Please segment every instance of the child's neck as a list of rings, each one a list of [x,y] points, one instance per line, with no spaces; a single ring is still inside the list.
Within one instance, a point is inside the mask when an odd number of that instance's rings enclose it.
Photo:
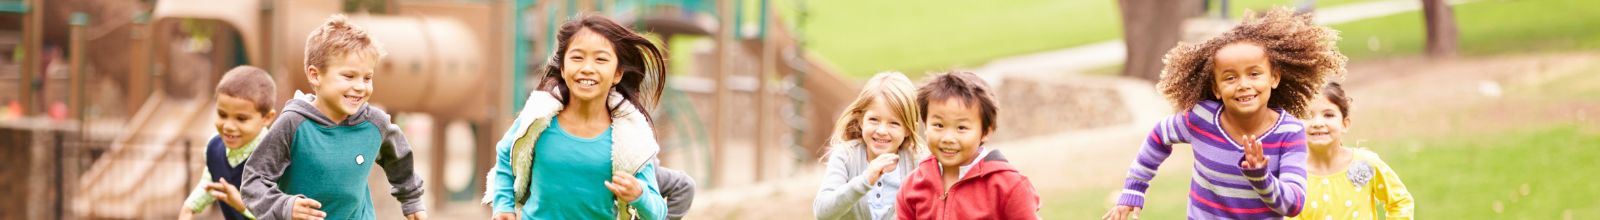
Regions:
[[[1334,173],[1346,162],[1350,153],[1340,142],[1336,141],[1326,146],[1308,146],[1307,168],[1312,174],[1321,175],[1326,175]]]
[[[559,112],[557,116],[561,122],[561,126],[570,133],[581,137],[590,138],[597,137],[605,131],[611,124],[611,119],[609,110],[603,105],[592,102],[584,102],[576,100],[572,100],[569,104]]]
[[[959,181],[960,177],[960,165],[956,166],[946,166],[942,167],[941,174],[943,184],[945,189],[948,190],[955,182]]]
[[[1242,136],[1247,134],[1256,135],[1266,132],[1265,129],[1271,128],[1277,121],[1279,113],[1270,109],[1265,109],[1251,114],[1234,114],[1228,113],[1222,114],[1221,120],[1225,131],[1234,136]]]
[[[327,116],[334,124],[338,124],[343,122],[350,114],[344,113],[338,113],[332,110],[335,108],[331,106],[328,102],[333,100],[317,100],[313,106],[320,112],[325,116]]]
[[[570,104],[560,111],[561,119],[574,123],[589,123],[599,121],[609,121],[610,117],[610,112],[603,103],[605,101],[582,101],[573,99],[568,103]]]

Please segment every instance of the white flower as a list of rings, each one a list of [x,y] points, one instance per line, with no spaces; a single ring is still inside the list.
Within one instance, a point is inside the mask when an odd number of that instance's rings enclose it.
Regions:
[[[1362,188],[1372,179],[1374,174],[1373,169],[1369,164],[1362,160],[1356,160],[1349,166],[1348,177],[1351,183],[1357,188]]]

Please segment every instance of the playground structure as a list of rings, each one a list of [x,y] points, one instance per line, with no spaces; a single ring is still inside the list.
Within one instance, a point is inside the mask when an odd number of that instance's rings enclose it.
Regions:
[[[224,71],[237,65],[255,65],[271,71],[279,84],[279,100],[287,100],[296,90],[309,91],[302,68],[304,37],[331,14],[345,13],[384,43],[389,55],[379,66],[372,104],[395,114],[398,122],[426,116],[432,127],[406,130],[425,132],[427,143],[414,142],[419,171],[427,181],[429,207],[476,206],[484,175],[494,157],[492,145],[512,119],[549,56],[556,27],[567,18],[588,13],[604,14],[666,43],[678,36],[710,37],[712,44],[668,45],[672,49],[692,50],[688,71],[673,74],[656,114],[663,166],[687,171],[704,189],[752,183],[783,176],[814,160],[837,113],[859,88],[822,60],[800,48],[803,41],[773,11],[769,1],[657,1],[506,1],[390,0],[348,9],[353,1],[285,0],[200,1],[196,0],[117,1],[70,0],[62,1],[19,0],[22,31],[0,33],[0,45],[24,46],[20,71],[10,62],[0,66],[0,89],[19,92],[0,99],[19,100],[17,119],[3,119],[6,151],[37,168],[17,176],[58,176],[52,180],[6,181],[7,187],[55,193],[29,193],[46,199],[20,204],[6,204],[7,210],[30,210],[0,217],[125,219],[172,218],[199,173],[204,142],[213,134],[211,90]],[[61,12],[72,12],[73,24],[64,29],[44,20]],[[44,48],[64,48],[54,54],[70,62],[46,63],[32,58],[47,57]],[[470,128],[466,139],[446,132],[460,126]],[[66,30],[69,40],[48,40],[59,29]],[[760,4],[762,11],[748,14],[742,4]],[[66,76],[39,74],[47,70],[67,72]],[[373,192],[386,192],[387,188],[375,183]],[[21,44],[5,39],[22,34]],[[65,116],[41,115],[59,109]],[[388,195],[375,193],[376,202]],[[377,174],[372,182],[384,182]]]

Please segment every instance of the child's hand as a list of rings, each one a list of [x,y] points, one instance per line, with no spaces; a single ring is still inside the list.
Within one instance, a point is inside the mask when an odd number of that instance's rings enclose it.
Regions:
[[[626,202],[632,202],[639,198],[642,193],[641,181],[629,175],[625,175],[621,173],[614,173],[612,180],[605,182],[606,187],[621,201]]]
[[[516,220],[516,213],[510,212],[501,212],[494,216],[491,220]]]
[[[237,187],[227,182],[225,178],[220,181],[207,184],[206,188],[211,195],[219,201],[222,201],[229,206],[240,211],[246,210],[242,197]]]
[[[1247,170],[1258,170],[1263,168],[1268,165],[1268,159],[1263,154],[1262,144],[1255,135],[1245,135],[1245,139],[1249,140],[1244,142],[1244,146],[1245,156],[1243,161],[1241,161],[1240,168]]]
[[[426,211],[419,211],[406,216],[408,220],[423,220],[427,219],[427,216]]]
[[[868,168],[864,174],[868,176],[868,184],[872,185],[877,183],[882,174],[892,172],[896,167],[899,157],[897,154],[890,153],[880,155],[874,159],[869,163]]]
[[[326,217],[326,213],[319,210],[322,205],[318,202],[309,198],[298,198],[294,200],[292,219],[299,220],[320,220]]]
[[[1122,205],[1118,205],[1103,215],[1102,220],[1135,220],[1139,219],[1139,213],[1142,207],[1134,207]]]

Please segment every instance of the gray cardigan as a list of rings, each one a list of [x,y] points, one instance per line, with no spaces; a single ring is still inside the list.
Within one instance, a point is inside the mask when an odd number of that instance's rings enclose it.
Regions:
[[[834,144],[830,149],[825,172],[818,192],[813,204],[814,213],[817,219],[831,220],[836,219],[895,219],[895,214],[892,208],[895,200],[892,193],[886,198],[863,198],[872,190],[877,189],[896,194],[905,177],[915,169],[917,160],[923,156],[912,151],[902,150],[896,153],[901,156],[895,170],[882,176],[876,184],[868,183],[866,177],[862,175],[870,161],[867,157],[866,147],[858,140]],[[880,215],[873,216],[870,210],[873,205],[890,207],[889,211]]]

